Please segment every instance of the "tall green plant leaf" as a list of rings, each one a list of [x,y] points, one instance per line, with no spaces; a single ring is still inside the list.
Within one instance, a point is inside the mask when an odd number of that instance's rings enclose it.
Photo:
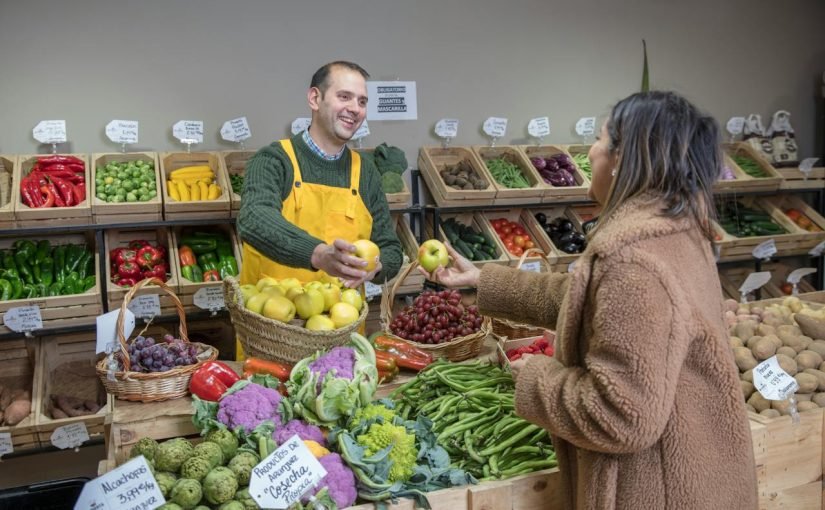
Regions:
[[[649,91],[649,74],[648,61],[646,49],[646,42],[643,38],[643,56],[644,54],[643,63],[643,70],[641,86],[641,92],[645,93]]]

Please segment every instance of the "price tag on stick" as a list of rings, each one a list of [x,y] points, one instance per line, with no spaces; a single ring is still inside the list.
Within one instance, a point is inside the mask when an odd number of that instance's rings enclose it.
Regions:
[[[327,473],[323,467],[296,434],[280,447],[254,467],[251,474],[249,486],[249,493],[261,508],[285,509],[297,501],[317,484]]]
[[[797,381],[780,367],[776,356],[773,356],[756,366],[753,370],[754,384],[755,388],[765,399],[772,400],[785,400],[795,393],[799,388]]]
[[[60,449],[74,448],[78,447],[90,439],[84,422],[75,423],[59,427],[55,429],[50,437],[51,444]]]
[[[533,272],[537,272],[537,273],[541,271],[541,265],[539,261],[532,261],[523,263],[520,269],[523,271]]]
[[[741,134],[743,130],[745,123],[745,117],[737,116],[729,118],[726,124],[726,130],[733,136]]]
[[[118,344],[116,329],[116,323],[120,309],[98,316],[96,320],[96,353],[113,352]],[[129,338],[135,327],[135,315],[128,307],[125,313],[123,327],[124,338]]]
[[[575,130],[578,135],[584,137],[588,136],[592,136],[595,132],[596,117],[582,117],[576,122],[575,126]]]
[[[220,135],[224,140],[232,142],[241,143],[251,137],[251,131],[246,117],[241,117],[224,122],[220,131]]]
[[[491,139],[491,146],[494,146],[496,141],[505,135],[508,122],[508,118],[490,117],[484,121],[482,128],[485,134],[487,134]]]
[[[225,308],[225,301],[222,287],[218,286],[219,287],[205,287],[200,289],[194,294],[193,301],[196,306],[202,309],[215,312],[224,308]]]
[[[56,144],[65,143],[67,140],[67,135],[66,120],[45,120],[39,122],[33,129],[33,137],[42,144]]]
[[[792,295],[798,295],[798,285],[802,278],[810,274],[814,274],[818,271],[814,268],[800,268],[793,271],[787,276],[786,281],[792,285]]]
[[[148,294],[134,297],[127,308],[133,312],[135,316],[145,320],[161,314],[159,295],[155,294]]]
[[[382,295],[382,286],[374,284],[370,282],[365,282],[365,296],[368,302],[374,297]]]
[[[459,123],[459,119],[441,119],[436,124],[434,130],[437,136],[444,139],[444,145],[445,147],[449,145],[450,141],[456,137]]]
[[[534,138],[538,139],[539,143],[543,140],[543,138],[550,134],[549,117],[539,117],[530,120],[528,124],[528,133]]]
[[[813,168],[819,158],[806,158],[800,162],[799,167],[799,171],[804,174],[804,177],[807,181]]]
[[[43,328],[43,326],[40,309],[37,305],[10,308],[3,316],[4,325],[15,332],[21,333],[29,333]]]
[[[766,260],[771,258],[777,251],[775,243],[775,240],[771,239],[761,243],[754,248],[752,252],[753,257],[759,259]]]
[[[74,506],[74,510],[132,509],[153,510],[166,502],[153,475],[150,470],[145,458],[141,455],[116,468],[108,473],[85,484]]]
[[[823,241],[819,243],[819,244],[809,251],[809,255],[813,257],[817,257],[822,256],[823,252],[825,252],[825,241]]]
[[[299,117],[294,120],[291,125],[291,133],[294,135],[299,133],[309,128],[311,122],[311,118],[303,117]]]
[[[739,288],[741,302],[746,302],[746,296],[752,292],[760,288],[770,281],[771,277],[771,273],[767,271],[763,271],[761,272],[755,272],[750,274]]]
[[[204,125],[202,121],[183,120],[176,122],[173,126],[173,135],[182,143],[189,145],[203,143]]]
[[[138,140],[139,122],[132,120],[113,120],[105,126],[105,132],[107,136],[112,142],[120,144],[124,146],[128,144],[137,144]]]
[[[10,432],[4,432],[0,434],[0,457],[7,454],[13,453],[14,450]]]

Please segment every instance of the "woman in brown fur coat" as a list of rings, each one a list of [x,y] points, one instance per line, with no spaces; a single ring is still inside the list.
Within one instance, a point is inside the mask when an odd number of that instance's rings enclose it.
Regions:
[[[616,104],[589,153],[592,169],[591,198],[603,205],[598,225],[589,235],[589,244],[571,274],[528,273],[488,263],[480,271],[451,249],[453,265],[437,269],[430,278],[447,286],[477,286],[480,311],[486,315],[545,326],[557,331],[556,357],[534,356],[516,372],[516,413],[546,428],[553,437],[570,509],[751,509],[757,506],[756,476],[748,420],[723,318],[722,295],[711,244],[712,186],[722,167],[718,124],[674,93],[654,92],[633,95]]]

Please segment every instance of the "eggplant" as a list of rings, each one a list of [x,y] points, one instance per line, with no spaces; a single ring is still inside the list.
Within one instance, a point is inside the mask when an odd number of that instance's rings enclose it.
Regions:
[[[578,243],[569,242],[571,243],[564,244],[559,248],[566,253],[570,254],[579,253],[582,251],[582,247]]]
[[[547,223],[547,219],[545,214],[540,212],[535,214],[535,217],[539,224],[543,226]]]
[[[546,168],[546,160],[542,158],[539,157],[535,157],[530,159],[531,162],[536,169],[540,171]]]
[[[569,219],[563,218],[561,218],[561,220],[558,225],[559,227],[559,231],[563,233],[574,232],[574,227],[573,223]]]

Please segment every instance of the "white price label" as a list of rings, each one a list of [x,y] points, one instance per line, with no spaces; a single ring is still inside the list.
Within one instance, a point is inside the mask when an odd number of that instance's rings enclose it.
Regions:
[[[159,298],[159,295],[155,294],[148,294],[146,295],[137,296],[128,304],[128,309],[132,311],[135,315],[137,317],[145,319],[151,318],[161,313]]]
[[[180,120],[173,125],[173,136],[178,139],[181,143],[188,144],[198,144],[203,143],[204,127],[203,121]]]
[[[574,270],[577,264],[577,260],[574,260],[569,264],[567,269],[568,273],[572,273]]]
[[[46,120],[44,121],[40,121],[33,129],[33,137],[38,141],[45,144],[52,144],[65,143],[67,140],[66,120]]]
[[[105,132],[108,138],[113,142],[121,144],[137,144],[138,140],[139,122],[132,120],[113,120],[105,126]]]
[[[759,259],[768,259],[774,255],[775,255],[777,251],[774,239],[770,239],[761,243],[754,248],[752,252],[753,257]]]
[[[151,472],[145,458],[141,455],[116,468],[108,473],[85,484],[79,497],[74,506],[74,510],[130,509],[135,510],[154,510],[166,502],[158,486],[157,482]]]
[[[800,268],[791,272],[786,279],[787,282],[795,285],[799,283],[801,279],[810,274],[814,274],[818,271],[814,268]]]
[[[365,119],[362,124],[352,137],[353,140],[358,140],[369,136],[370,132],[367,121]]]
[[[760,288],[770,281],[771,277],[771,273],[767,271],[763,271],[761,272],[755,272],[750,274],[739,288],[740,295],[744,296]]]
[[[0,433],[0,457],[7,454],[13,453],[14,449],[11,437],[11,433],[5,432]]]
[[[799,165],[799,171],[806,175],[804,176],[807,178],[811,172],[814,166],[819,159],[820,158],[806,158],[801,161]]]
[[[595,134],[595,129],[596,117],[582,117],[577,121],[575,125],[575,129],[576,133],[580,136],[589,136]]]
[[[443,138],[447,138],[452,139],[456,137],[459,123],[459,119],[440,119],[436,124],[434,129],[437,136]]]
[[[232,142],[240,142],[250,138],[251,136],[251,131],[246,117],[241,117],[224,122],[220,131],[220,134],[223,139]]]
[[[249,486],[249,493],[261,508],[284,509],[288,508],[316,485],[327,473],[323,467],[296,434],[252,469]]]
[[[120,310],[118,309],[96,317],[96,353],[112,352],[118,344],[116,332],[116,323]],[[128,307],[125,313],[123,327],[124,338],[129,338],[135,327],[135,315]]]
[[[745,123],[745,117],[737,116],[729,118],[726,124],[726,130],[732,135],[737,135],[742,134]]]
[[[3,316],[3,320],[6,327],[16,332],[29,332],[43,328],[42,320],[39,306],[35,305],[10,308]]]
[[[303,117],[299,117],[294,120],[291,125],[291,131],[293,135],[297,134],[309,128],[311,124],[311,118]]]
[[[825,250],[825,241],[822,241],[812,249],[809,251],[809,255],[813,257],[818,257],[822,255]]]
[[[541,265],[539,261],[532,261],[523,263],[520,269],[523,271],[533,272],[537,272],[537,273],[541,271]]]
[[[365,295],[368,302],[373,298],[382,294],[382,286],[374,284],[370,282],[365,282]]]
[[[549,117],[538,117],[530,120],[528,124],[528,133],[532,136],[536,138],[542,138],[547,136],[550,134]]]
[[[59,449],[75,448],[81,445],[89,439],[87,428],[83,422],[75,423],[59,427],[54,430],[50,438],[52,444]]]
[[[222,286],[214,286],[212,287],[205,287],[198,290],[194,295],[193,302],[198,307],[205,310],[216,311],[225,308],[225,301]]]
[[[483,122],[483,131],[492,138],[501,138],[505,135],[508,122],[508,118],[490,117]]]
[[[756,366],[753,370],[754,385],[756,390],[765,398],[769,400],[785,400],[798,390],[799,386],[796,380],[780,367],[776,356],[773,356]]]

